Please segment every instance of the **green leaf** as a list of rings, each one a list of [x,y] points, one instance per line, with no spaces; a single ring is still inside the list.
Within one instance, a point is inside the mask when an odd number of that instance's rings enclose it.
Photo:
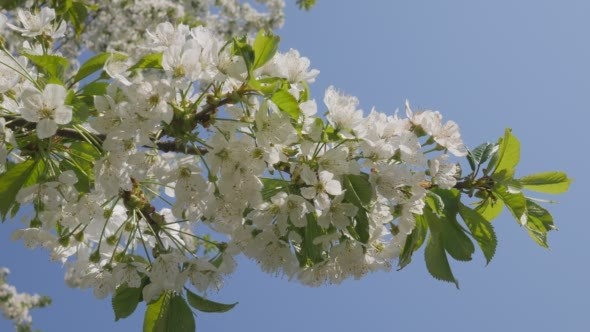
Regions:
[[[230,310],[238,304],[238,302],[231,304],[224,304],[215,302],[204,298],[196,294],[185,288],[187,295],[187,299],[189,304],[194,308],[202,312],[213,313],[221,313],[226,312]]]
[[[16,196],[20,189],[31,185],[37,182],[41,174],[43,174],[45,169],[45,163],[41,160],[34,161],[30,159],[15,165],[2,174],[0,174],[0,213],[3,222],[4,222],[12,207],[16,204]]]
[[[280,90],[282,86],[289,83],[285,79],[281,78],[271,77],[273,78],[263,78],[256,80],[252,79],[248,82],[251,88],[259,91],[265,95],[269,96],[273,95],[276,91]]]
[[[301,244],[302,250],[301,250],[305,257],[315,263],[323,261],[322,253],[324,248],[319,244],[315,244],[314,240],[318,237],[325,234],[324,229],[318,224],[316,215],[313,213],[309,213],[305,216],[307,217],[307,223],[304,229],[303,237],[303,241]]]
[[[184,298],[179,295],[177,295],[171,298],[168,309],[168,313],[166,319],[160,319],[156,324],[157,331],[174,332],[195,332],[196,328],[193,313]]]
[[[141,69],[163,69],[162,65],[162,61],[163,53],[150,53],[152,54],[148,54],[140,59],[137,63],[130,67],[129,70],[130,71]]]
[[[460,192],[456,189],[451,189],[445,190],[438,188],[433,188],[431,191],[438,196],[439,196],[442,201],[444,208],[445,216],[453,216],[457,215],[459,207],[458,205],[460,201]]]
[[[358,239],[361,243],[366,244],[368,243],[370,236],[370,225],[366,210],[363,208],[359,208],[355,217],[355,230],[358,236]]]
[[[519,223],[522,225],[526,224],[527,220],[526,200],[524,195],[521,193],[509,193],[505,186],[501,185],[497,185],[493,191],[496,194],[497,198],[501,200]]]
[[[369,207],[373,199],[373,191],[372,187],[370,183],[366,177],[362,175],[357,175],[347,174],[343,176],[343,185],[345,190],[345,197],[346,201],[355,205],[360,209]]]
[[[253,69],[253,64],[255,60],[255,53],[251,45],[249,45],[246,36],[239,38],[233,38],[233,53],[236,55],[241,56],[244,60],[248,73],[249,78]]]
[[[499,181],[503,181],[512,179],[514,175],[516,167],[520,159],[520,143],[512,133],[511,129],[506,129],[504,137],[499,142],[497,158],[495,165],[490,165],[494,167],[493,178]]]
[[[145,313],[143,327],[143,332],[157,332],[164,331],[166,330],[157,329],[158,322],[162,319],[166,319],[168,312],[170,302],[172,295],[170,292],[165,292],[156,300],[149,303],[147,306]]]
[[[261,67],[265,64],[274,56],[278,49],[280,40],[280,37],[273,34],[272,31],[266,31],[260,30],[257,35],[254,41],[253,47],[254,55],[254,59],[252,67],[253,71],[254,70]]]
[[[467,158],[470,164],[472,171],[475,171],[477,167],[486,162],[497,148],[497,145],[485,142],[477,147],[472,151],[468,151]]]
[[[468,261],[472,259],[475,248],[470,238],[465,233],[463,229],[457,221],[456,216],[459,212],[460,192],[455,189],[446,190],[435,188],[431,191],[442,200],[443,207],[443,211],[439,211],[432,209],[432,203],[424,210],[428,210],[427,217],[430,226],[439,229],[443,240],[444,246],[447,251],[454,259],[462,261]],[[433,196],[427,197],[427,201],[432,199]]]
[[[497,240],[495,232],[490,222],[487,220],[480,214],[476,211],[460,203],[459,208],[459,212],[462,218],[469,229],[473,238],[477,241],[486,259],[486,263],[489,264],[493,257],[497,246]]]
[[[316,0],[297,0],[296,2],[298,6],[300,9],[309,10],[316,4]]]
[[[83,64],[81,66],[74,78],[74,83],[78,82],[96,72],[103,69],[105,63],[110,57],[112,53],[100,53],[90,58]]]
[[[459,287],[458,282],[453,274],[446,254],[441,231],[441,225],[436,225],[440,222],[436,216],[428,209],[424,209],[424,215],[427,220],[430,227],[430,235],[425,250],[425,260],[427,269],[432,276],[436,279],[454,283],[458,289]]]
[[[474,244],[459,224],[455,216],[448,216],[441,218],[442,226],[442,236],[445,249],[454,259],[461,261],[470,261],[475,250]]]
[[[23,55],[27,58],[34,64],[35,64],[39,71],[46,74],[49,80],[53,82],[62,82],[64,75],[66,70],[69,65],[68,59],[64,57],[56,55],[39,55],[23,53]]]
[[[84,86],[78,91],[77,95],[82,96],[84,101],[88,105],[94,105],[94,100],[93,96],[101,96],[107,94],[107,88],[110,83],[102,81],[95,81]]]
[[[69,21],[73,27],[76,35],[78,37],[80,36],[84,29],[85,22],[88,16],[88,10],[86,6],[83,2],[73,2],[70,8],[68,8],[67,14],[69,18]]]
[[[183,298],[179,295],[173,295],[170,291],[161,295],[159,299],[148,304],[144,319],[143,332],[194,332],[196,328],[192,311]]]
[[[78,181],[75,185],[76,189],[80,192],[89,192],[94,181],[94,165],[96,160],[100,158],[100,152],[92,145],[86,142],[78,141],[70,144],[68,152],[71,160],[65,159],[62,164],[64,168],[73,170],[76,174]]]
[[[398,270],[401,270],[411,262],[411,258],[414,252],[420,248],[424,242],[427,234],[428,229],[428,225],[423,215],[414,215],[415,220],[416,224],[415,227],[407,238],[403,249],[398,262]]]
[[[547,237],[548,232],[556,229],[554,225],[553,218],[549,212],[545,209],[536,203],[531,200],[527,199],[526,201],[527,211],[527,222],[525,226],[530,237],[538,244],[543,247],[548,248]]]
[[[299,105],[297,101],[287,90],[281,89],[273,94],[270,100],[282,111],[284,112],[292,118],[296,120],[298,119],[301,112]]]
[[[280,192],[287,192],[290,184],[290,182],[285,180],[280,179],[268,178],[260,178],[263,185],[263,188],[261,192],[263,200],[267,201],[276,194]]]
[[[427,195],[425,199],[425,202],[430,208],[437,216],[443,216],[445,212],[444,213],[445,206],[444,202],[441,197],[437,194],[431,191],[427,191]]]
[[[27,0],[0,0],[0,8],[8,10],[16,9],[16,8],[25,6],[25,4]]]
[[[557,172],[547,172],[534,174],[526,176],[519,180],[522,186],[527,189],[538,192],[553,194],[558,194],[566,192],[568,190],[572,180],[568,178],[566,174],[562,172]]]
[[[490,222],[496,218],[502,211],[504,207],[504,203],[500,200],[495,200],[489,197],[484,200],[478,203],[475,208],[475,211],[486,219]]]
[[[127,286],[127,284],[123,284],[117,287],[115,295],[112,298],[112,304],[115,315],[115,322],[122,318],[125,318],[129,316],[134,312],[142,297],[142,288],[132,288]]]

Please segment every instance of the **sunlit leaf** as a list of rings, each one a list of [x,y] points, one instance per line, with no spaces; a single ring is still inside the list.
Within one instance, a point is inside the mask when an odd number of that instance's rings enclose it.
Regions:
[[[16,204],[16,196],[20,189],[31,185],[37,182],[40,176],[45,171],[45,163],[41,160],[32,160],[30,159],[11,167],[5,172],[0,175],[0,214],[4,222],[14,204]]]
[[[126,283],[117,287],[116,291],[112,298],[112,304],[115,315],[115,319],[116,321],[122,318],[125,318],[129,316],[134,312],[142,298],[142,288],[136,288],[128,287]]]
[[[476,211],[460,203],[459,212],[462,218],[469,229],[473,237],[478,243],[486,259],[487,264],[489,264],[493,257],[497,246],[497,240],[496,235],[491,223]]]
[[[497,158],[494,165],[489,165],[494,167],[493,178],[499,181],[508,180],[512,179],[520,159],[520,143],[516,137],[512,135],[511,129],[506,129],[504,137],[500,140],[498,149]]]
[[[572,180],[568,178],[566,174],[562,172],[546,172],[542,173],[539,173],[526,176],[520,179],[519,181],[523,187],[529,190],[545,193],[554,194],[558,194],[566,192],[568,190]]]
[[[202,312],[213,313],[221,313],[226,312],[230,310],[235,307],[239,303],[228,304],[224,304],[212,301],[204,298],[192,292],[188,289],[185,289],[187,294],[187,298],[188,302],[193,308]]]
[[[271,100],[282,112],[284,112],[292,118],[296,120],[299,118],[301,111],[299,105],[297,101],[288,91],[284,90],[279,90],[272,95]]]
[[[112,53],[99,53],[92,57],[82,64],[74,78],[74,83],[78,82],[87,77],[98,71],[103,69],[105,63],[110,57]]]
[[[278,49],[280,40],[280,37],[273,34],[272,31],[268,31],[260,30],[257,35],[254,41],[253,47],[254,55],[254,59],[252,67],[253,70],[263,66],[266,63],[274,56]]]

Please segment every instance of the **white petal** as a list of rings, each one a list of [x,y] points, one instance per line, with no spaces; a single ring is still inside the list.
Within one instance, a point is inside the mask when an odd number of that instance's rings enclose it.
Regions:
[[[37,125],[37,133],[38,137],[42,139],[47,138],[52,136],[56,133],[57,129],[57,125],[53,120],[46,118],[44,118],[39,121]]]
[[[329,196],[325,193],[321,193],[319,194],[318,194],[315,200],[316,208],[318,208],[320,210],[325,210],[330,208],[331,202]]]
[[[66,89],[63,86],[55,84],[47,84],[43,92],[43,99],[46,105],[50,107],[58,107],[64,105],[64,101],[66,97],[67,93]]]
[[[57,124],[65,124],[69,123],[72,119],[72,107],[63,105],[55,109],[54,120]]]
[[[313,199],[316,195],[317,193],[315,187],[311,186],[313,187],[307,187],[301,188],[301,195],[306,198],[309,199]]]
[[[326,183],[325,184],[325,191],[330,194],[335,196],[340,195],[342,194],[342,190],[340,182],[336,180],[331,180]]]
[[[318,182],[317,179],[316,174],[306,165],[305,164],[300,174],[305,183],[309,185],[314,185]]]

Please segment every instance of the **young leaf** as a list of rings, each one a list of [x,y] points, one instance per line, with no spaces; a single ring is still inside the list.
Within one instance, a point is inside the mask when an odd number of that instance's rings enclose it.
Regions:
[[[195,323],[192,311],[183,298],[179,295],[174,295],[168,291],[166,293],[162,294],[159,299],[149,304],[148,305],[144,319],[144,323],[143,332],[195,332]]]
[[[105,95],[109,84],[108,82],[100,81],[96,81],[83,86],[77,93],[78,95],[83,97],[84,102],[89,105],[94,105],[94,100],[93,96],[101,95]]]
[[[85,4],[77,1],[72,3],[72,6],[67,10],[67,14],[69,18],[69,21],[73,27],[76,35],[78,38],[84,30],[84,24],[88,15],[88,10]]]
[[[308,11],[315,5],[316,1],[317,0],[297,0],[297,2],[296,2],[300,9],[303,9]]]
[[[490,166],[494,167],[493,178],[499,181],[510,180],[514,175],[516,167],[520,159],[520,143],[516,137],[512,135],[511,129],[506,129],[504,137],[500,140],[498,149],[497,158],[495,164]]]
[[[493,191],[500,200],[502,200],[505,205],[509,210],[518,222],[522,225],[526,224],[527,220],[526,212],[526,201],[525,196],[521,193],[510,193],[505,186],[497,185]]]
[[[358,240],[363,244],[367,244],[370,237],[370,225],[366,210],[363,208],[359,208],[355,217],[355,230],[358,236],[359,236]]]
[[[493,228],[490,222],[477,212],[474,210],[460,203],[459,208],[459,212],[462,218],[469,229],[473,237],[478,243],[486,259],[486,263],[489,264],[493,257],[497,246],[497,239]]]
[[[23,53],[23,55],[29,59],[39,70],[47,75],[50,80],[60,82],[63,78],[66,70],[69,65],[68,59],[64,57],[56,55],[37,55],[33,54]]]
[[[83,64],[81,66],[74,78],[73,84],[74,83],[78,82],[96,72],[103,69],[105,62],[110,58],[111,54],[109,53],[100,53],[90,58]]]
[[[92,145],[86,142],[78,141],[70,144],[68,152],[70,158],[64,160],[61,164],[62,169],[66,169],[73,170],[76,174],[78,181],[75,185],[76,189],[80,192],[89,192],[94,179],[94,161],[100,158],[100,152]]]
[[[151,53],[143,57],[135,64],[130,68],[129,67],[129,71],[131,71],[139,69],[163,69],[162,65],[162,61],[163,53]]]
[[[555,229],[552,216],[547,210],[543,208],[539,205],[531,200],[527,199],[526,201],[527,211],[527,222],[525,226],[528,232],[530,237],[538,244],[543,247],[548,248],[547,237],[547,233]]]
[[[459,288],[458,281],[454,276],[450,267],[442,241],[441,236],[433,236],[432,233],[425,248],[425,260],[427,269],[432,276],[436,279],[454,283],[458,289]]]
[[[266,178],[260,178],[263,185],[263,188],[261,192],[262,196],[265,201],[269,199],[277,193],[283,191],[287,192],[290,182],[285,180],[280,179]]]
[[[431,191],[440,197],[443,203],[444,209],[444,214],[447,216],[453,216],[457,215],[458,211],[458,205],[460,201],[460,193],[457,189],[453,189],[445,190],[437,188],[433,188]]]
[[[296,120],[298,119],[301,112],[299,105],[297,101],[288,91],[281,89],[273,94],[270,100],[282,111],[284,112],[292,118]]]
[[[323,261],[322,252],[322,246],[313,242],[318,237],[325,234],[325,231],[319,226],[317,222],[317,218],[314,213],[309,213],[306,215],[307,219],[307,224],[304,230],[303,237],[303,241],[301,245],[302,252],[306,258],[316,263]]]
[[[472,171],[475,171],[477,167],[486,162],[490,157],[494,151],[497,147],[497,145],[485,142],[477,147],[472,151],[468,151],[467,158],[470,164]]]
[[[553,194],[559,194],[567,191],[571,182],[571,178],[570,180],[565,173],[561,172],[545,172],[543,173],[539,173],[526,176],[519,180],[522,186],[527,189],[538,192]]]
[[[488,197],[484,200],[478,203],[475,208],[475,211],[482,216],[488,221],[490,222],[496,218],[502,211],[504,207],[503,201],[499,200],[494,200]]]
[[[112,298],[112,304],[115,315],[115,322],[122,318],[125,318],[131,315],[135,310],[142,297],[142,288],[132,288],[127,286],[127,284],[123,284],[117,287],[115,295]]]
[[[16,202],[15,198],[21,188],[34,184],[38,179],[40,175],[44,172],[45,166],[44,162],[41,160],[34,161],[29,159],[10,168],[7,171],[0,175],[0,215],[3,222],[4,222],[12,207]]]
[[[458,282],[454,276],[448,261],[443,240],[441,221],[427,208],[424,209],[424,216],[429,224],[430,234],[425,250],[425,260],[427,269],[432,276],[436,279],[454,283],[458,289],[459,287]]]
[[[266,31],[260,30],[257,35],[254,41],[253,47],[254,55],[254,61],[252,67],[253,71],[254,70],[261,67],[269,61],[275,54],[277,52],[280,40],[280,37],[273,34],[272,31]]]
[[[145,313],[143,327],[143,332],[155,332],[166,331],[161,329],[157,329],[159,321],[166,318],[168,313],[169,306],[172,295],[170,292],[165,292],[156,300],[149,303],[147,306]]]
[[[158,331],[175,332],[194,332],[196,329],[193,313],[184,298],[179,295],[175,295],[170,301],[166,319],[160,319],[156,325]]]
[[[416,215],[414,216],[416,224],[410,235],[407,236],[406,242],[399,259],[398,264],[398,270],[402,269],[410,263],[411,261],[412,254],[422,246],[426,237],[428,229],[427,223],[423,215]]]
[[[185,288],[187,295],[187,299],[189,304],[194,308],[202,312],[213,313],[219,313],[226,312],[230,310],[238,304],[238,302],[231,304],[224,304],[211,301],[200,296],[196,294]]]
[[[443,199],[437,194],[432,191],[428,191],[425,200],[425,202],[436,215],[440,217],[444,215],[445,214],[444,209],[445,209],[445,205]]]
[[[252,47],[247,43],[247,39],[245,36],[241,38],[233,38],[233,53],[236,55],[241,56],[244,60],[248,73],[248,77],[250,77],[253,69],[253,64],[255,60],[255,53]]]
[[[460,261],[470,261],[475,250],[474,245],[469,237],[465,233],[465,232],[458,223],[455,216],[446,216],[440,219],[442,226],[442,236],[444,247],[451,257]]]
[[[373,198],[373,194],[372,187],[367,178],[361,175],[345,174],[347,175],[343,175],[343,185],[345,190],[345,197],[346,201],[355,205],[360,209],[369,207]]]

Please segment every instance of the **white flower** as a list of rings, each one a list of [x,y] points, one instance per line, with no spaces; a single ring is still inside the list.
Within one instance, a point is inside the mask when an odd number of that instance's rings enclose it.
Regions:
[[[302,178],[306,184],[311,185],[308,187],[301,188],[301,192],[302,196],[308,199],[313,199],[316,207],[320,210],[324,210],[330,207],[330,199],[328,194],[336,196],[342,194],[342,189],[339,180],[333,180],[334,174],[328,171],[319,171],[319,178],[316,175],[306,164],[301,173]]]
[[[357,110],[359,100],[355,97],[345,95],[339,92],[332,86],[330,86],[325,93],[324,102],[328,109],[327,119],[333,126],[348,138],[352,138],[354,136],[362,137],[365,132],[363,124],[363,110]]]
[[[59,124],[63,125],[69,123],[72,118],[72,107],[64,104],[67,92],[63,86],[54,84],[48,84],[42,92],[37,90],[29,89],[25,90],[22,95],[23,105],[19,110],[23,118],[28,121],[37,123],[37,136],[42,139],[53,136],[56,132]]]
[[[21,66],[25,67],[26,60],[22,57],[18,59],[19,63],[18,63],[11,57],[2,52],[0,54],[0,93],[4,93],[14,88],[17,84],[22,76],[22,71]]]
[[[433,183],[437,185],[442,189],[450,189],[456,185],[457,181],[455,177],[456,173],[457,175],[458,168],[456,164],[447,162],[448,155],[442,155],[432,159],[428,162]]]
[[[301,57],[298,51],[291,48],[287,53],[282,54],[278,53],[273,57],[272,62],[268,65],[271,67],[270,72],[271,70],[270,76],[274,76],[286,78],[290,83],[297,83],[302,82],[313,83],[316,77],[319,73],[319,70],[315,69],[309,70],[310,60],[306,57]]]
[[[345,230],[352,222],[351,217],[355,216],[358,212],[358,208],[352,204],[348,203],[341,203],[345,195],[340,195],[335,198],[331,203],[330,207],[326,210],[322,211],[318,218],[318,224],[324,228],[328,228],[331,224],[335,226],[341,230]]]
[[[54,39],[56,39],[64,36],[66,28],[65,24],[62,21],[57,27],[52,24],[52,22],[56,17],[55,10],[48,7],[43,7],[40,12],[34,14],[29,11],[25,11],[20,9],[17,10],[17,16],[23,27],[21,28],[7,22],[7,26],[16,31],[21,33],[24,37],[34,37],[42,35],[48,36]]]

